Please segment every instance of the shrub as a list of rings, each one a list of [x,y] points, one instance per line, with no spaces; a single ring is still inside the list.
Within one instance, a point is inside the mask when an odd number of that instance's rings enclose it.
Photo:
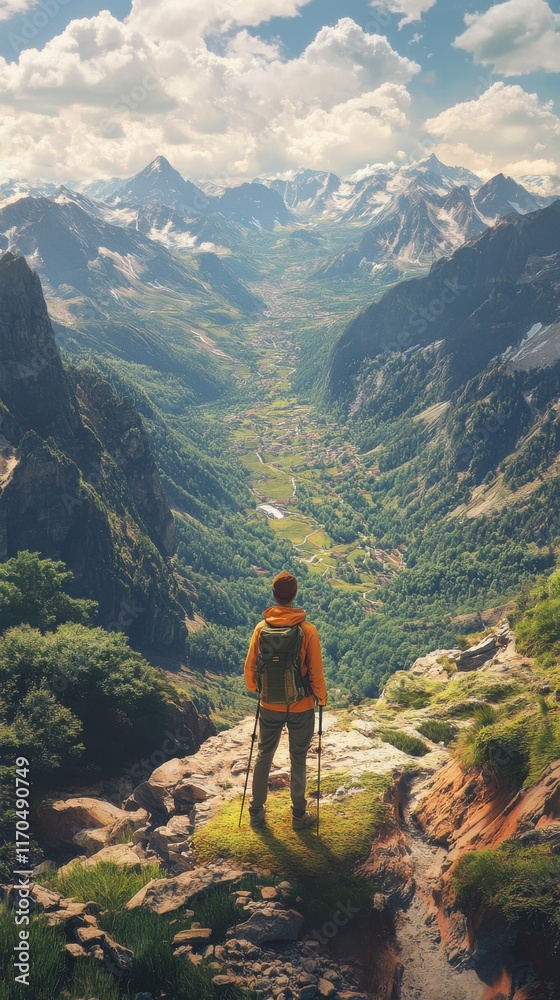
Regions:
[[[551,653],[555,656],[560,655],[560,597],[545,600],[529,609],[516,626],[517,648],[523,655],[536,656]]]
[[[457,904],[465,913],[473,913],[481,904],[499,909],[510,922],[529,921],[541,926],[544,921],[557,937],[560,932],[560,856],[554,853],[553,845],[524,846],[515,841],[502,844],[499,848],[473,852],[463,856],[455,867],[452,878],[454,884]]]
[[[457,726],[452,723],[439,720],[430,719],[423,722],[417,727],[418,731],[429,740],[435,743],[443,743],[447,746],[456,739],[459,731]]]
[[[388,729],[380,731],[380,737],[384,742],[389,743],[398,749],[412,756],[417,757],[423,756],[429,753],[429,748],[423,741],[416,737],[410,735],[399,729]]]
[[[76,624],[65,624],[46,634],[25,625],[7,630],[0,642],[0,710],[6,725],[18,728],[21,754],[26,755],[27,749],[37,764],[36,777],[51,781],[63,760],[69,762],[64,774],[71,774],[76,762],[84,760],[89,769],[103,768],[105,774],[115,773],[128,761],[145,755],[146,747],[157,745],[163,737],[170,689],[161,676],[140,655],[129,647],[126,636]]]

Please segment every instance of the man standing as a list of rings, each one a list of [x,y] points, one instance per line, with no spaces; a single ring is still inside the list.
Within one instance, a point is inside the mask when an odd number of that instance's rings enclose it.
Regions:
[[[304,611],[293,607],[297,589],[297,579],[284,570],[273,579],[273,595],[276,603],[264,612],[263,619],[254,630],[244,667],[245,682],[249,691],[259,693],[261,702],[258,753],[254,771],[250,809],[250,822],[253,827],[264,825],[269,773],[284,725],[288,728],[291,769],[290,785],[292,804],[292,825],[294,830],[301,830],[315,822],[315,817],[306,810],[306,758],[314,732],[315,716],[315,702],[324,707],[327,698],[319,636],[316,627],[308,622]]]

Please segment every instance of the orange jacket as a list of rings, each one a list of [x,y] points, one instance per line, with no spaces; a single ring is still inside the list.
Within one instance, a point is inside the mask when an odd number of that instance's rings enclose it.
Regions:
[[[286,626],[301,625],[303,632],[301,651],[302,672],[304,676],[308,673],[313,694],[305,697],[291,706],[261,703],[263,708],[278,711],[302,712],[315,707],[315,696],[320,704],[326,704],[327,695],[319,636],[315,626],[306,621],[306,614],[303,610],[288,607],[272,606],[265,611],[263,616],[264,620],[258,623],[253,634],[244,666],[244,676],[248,690],[257,693],[257,661],[259,649],[259,636],[265,622],[273,626]]]

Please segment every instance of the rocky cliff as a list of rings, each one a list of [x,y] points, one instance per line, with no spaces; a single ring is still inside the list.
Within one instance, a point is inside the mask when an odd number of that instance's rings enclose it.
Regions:
[[[133,401],[117,397],[111,386],[94,371],[64,371],[38,278],[23,259],[6,252],[0,260],[0,432],[3,441],[0,462],[0,558],[7,559],[23,549],[38,551],[44,556],[63,560],[74,574],[74,593],[98,600],[100,625],[127,631],[134,640],[167,648],[181,646],[184,635],[184,604],[169,563],[175,547],[173,520],[142,423]]]
[[[132,868],[159,863],[155,876],[145,878],[126,903],[123,927],[141,914],[155,914],[169,930],[169,962],[203,970],[214,989],[255,989],[261,1000],[553,1000],[560,991],[560,969],[552,930],[558,907],[558,851],[560,843],[560,768],[557,760],[547,765],[542,756],[531,782],[504,782],[515,748],[506,738],[509,723],[530,716],[537,690],[552,695],[551,675],[534,661],[518,654],[508,625],[500,625],[465,649],[439,649],[391,679],[379,701],[344,712],[325,712],[320,838],[312,828],[302,835],[291,832],[289,805],[289,754],[284,735],[271,774],[266,827],[251,831],[246,815],[238,831],[239,810],[252,728],[252,719],[207,740],[196,754],[168,760],[141,781],[125,801],[109,802],[78,794],[46,800],[39,809],[39,835],[51,849],[79,855],[59,871],[57,885],[63,889],[76,865],[88,871],[105,861]],[[51,922],[66,929],[69,950],[95,957],[111,971],[120,947],[84,906],[78,915],[61,892],[49,896],[39,885],[33,892],[34,905],[45,910]],[[217,931],[206,902],[202,927],[197,908],[213,894],[239,907]],[[483,894],[484,877],[473,880],[467,897],[468,873],[473,864],[499,872],[492,901]],[[501,742],[483,767],[468,760],[466,748],[499,735]],[[309,758],[309,795],[315,797],[316,737]],[[138,989],[133,948],[125,957],[124,972]],[[92,938],[79,930],[94,926]],[[161,994],[150,985],[153,1000]],[[121,843],[128,827],[129,843]]]

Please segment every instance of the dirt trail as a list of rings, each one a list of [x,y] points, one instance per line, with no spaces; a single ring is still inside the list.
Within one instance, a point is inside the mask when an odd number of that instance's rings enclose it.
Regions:
[[[414,823],[411,816],[411,804],[414,800],[414,784],[411,797],[404,811],[404,825],[416,889],[413,899],[407,910],[397,912],[395,923],[397,940],[399,947],[399,961],[402,966],[402,977],[398,994],[399,1000],[483,1000],[486,988],[473,970],[458,971],[449,964],[440,942],[440,936],[432,894],[446,857],[446,850],[428,843]]]

